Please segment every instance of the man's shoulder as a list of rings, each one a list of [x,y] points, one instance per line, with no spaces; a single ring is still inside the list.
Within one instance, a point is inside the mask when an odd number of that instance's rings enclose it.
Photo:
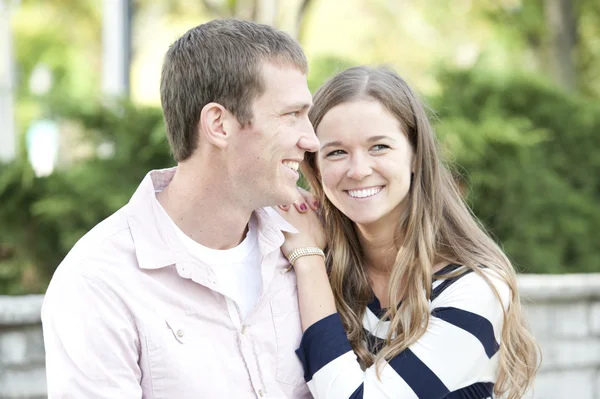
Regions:
[[[98,224],[77,241],[76,243],[59,266],[58,270],[80,273],[93,273],[99,269],[119,265],[126,266],[128,260],[135,259],[135,251],[131,234],[126,214],[126,205]]]

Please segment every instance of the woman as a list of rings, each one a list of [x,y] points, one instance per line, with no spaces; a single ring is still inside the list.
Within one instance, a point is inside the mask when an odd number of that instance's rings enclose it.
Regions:
[[[309,116],[321,143],[320,150],[306,159],[302,169],[320,203],[328,241],[327,266],[319,254],[325,243],[318,216],[302,204],[306,199],[300,198],[292,209],[285,207],[280,211],[301,233],[287,235],[283,250],[295,269],[304,336],[297,352],[305,368],[305,378],[315,398],[487,398],[502,394],[511,399],[521,398],[530,386],[538,366],[538,348],[526,327],[521,308],[514,269],[503,252],[486,233],[465,204],[449,172],[439,159],[435,137],[422,105],[404,81],[392,71],[382,68],[355,67],[338,74],[317,91]]]

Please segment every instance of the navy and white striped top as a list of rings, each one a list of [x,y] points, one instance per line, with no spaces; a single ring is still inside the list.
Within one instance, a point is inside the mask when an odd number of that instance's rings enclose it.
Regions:
[[[498,351],[503,320],[503,310],[508,308],[510,290],[507,284],[488,269],[484,269],[502,299],[501,305],[488,283],[479,275],[464,267],[465,273],[451,279],[433,281],[430,306],[431,314],[427,331],[418,341],[392,359],[382,368],[381,379],[377,378],[375,366],[362,370],[348,340],[339,314],[335,313],[315,323],[306,330],[297,353],[303,365],[308,386],[315,398],[338,399],[379,398],[411,399],[415,398],[438,399],[485,399],[493,397],[493,388],[497,377]],[[363,320],[363,326],[367,334],[367,346],[374,354],[380,349],[386,336],[390,322],[381,319],[385,310],[380,308],[379,302],[376,298],[367,308]],[[462,267],[457,265],[450,265],[435,274],[444,274]]]

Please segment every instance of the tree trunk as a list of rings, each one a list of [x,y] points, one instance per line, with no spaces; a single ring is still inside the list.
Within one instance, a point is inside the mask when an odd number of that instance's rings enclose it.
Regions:
[[[549,37],[549,54],[551,62],[551,71],[555,81],[562,87],[568,90],[574,90],[577,85],[576,47],[578,40],[578,20],[574,8],[573,0],[545,0],[544,6],[546,23]]]
[[[282,29],[279,17],[279,9],[280,1],[276,0],[209,0],[202,0],[202,3],[207,11],[215,17],[220,18],[233,18],[249,20],[259,23],[266,24]],[[305,15],[312,0],[300,0],[293,20],[294,24],[289,31],[291,35],[300,41],[303,36]]]

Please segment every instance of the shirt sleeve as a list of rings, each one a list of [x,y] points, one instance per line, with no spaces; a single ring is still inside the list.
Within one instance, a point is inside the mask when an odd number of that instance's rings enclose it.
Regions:
[[[419,340],[393,358],[381,368],[380,379],[376,374],[375,366],[362,370],[346,336],[340,316],[336,313],[323,319],[309,327],[305,332],[297,353],[304,367],[306,381],[314,397],[332,399],[386,398],[407,399],[419,398],[440,399],[452,392],[478,381],[495,380],[494,369],[489,367],[489,360],[497,354],[503,321],[503,307],[507,308],[510,292],[507,284],[497,278],[492,281],[502,300],[501,304],[488,283],[476,273],[470,273],[449,286],[435,301],[426,332]]]
[[[141,372],[138,365],[139,353],[139,340],[134,321],[124,305],[102,282],[76,274],[56,273],[44,299],[42,310],[42,320],[46,359],[46,366],[48,393],[48,398],[142,398],[142,392],[140,384]]]

